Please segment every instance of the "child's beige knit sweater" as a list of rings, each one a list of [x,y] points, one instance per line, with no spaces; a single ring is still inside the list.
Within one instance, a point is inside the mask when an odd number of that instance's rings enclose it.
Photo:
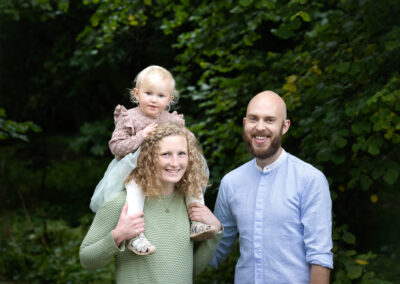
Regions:
[[[142,143],[144,139],[142,131],[145,127],[153,123],[173,122],[183,126],[185,123],[182,115],[178,115],[176,111],[172,113],[165,111],[162,112],[159,117],[153,119],[145,116],[138,106],[128,110],[123,106],[119,105],[115,109],[114,116],[115,129],[109,142],[110,150],[117,159],[121,159],[128,154],[134,152]]]

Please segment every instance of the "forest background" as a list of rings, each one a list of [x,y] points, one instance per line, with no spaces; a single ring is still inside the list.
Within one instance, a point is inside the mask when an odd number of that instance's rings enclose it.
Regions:
[[[287,1],[275,0],[204,1],[136,0],[0,0],[0,7],[0,253],[0,283],[113,283],[113,264],[94,272],[85,271],[80,265],[78,254],[79,246],[94,216],[88,206],[94,189],[112,158],[107,144],[113,129],[113,109],[119,103],[131,108],[128,91],[136,74],[148,65],[155,64],[169,68],[175,77],[181,98],[176,110],[185,115],[186,123],[199,139],[211,171],[211,186],[206,195],[207,206],[213,208],[220,180],[224,174],[251,158],[241,142],[242,121],[248,100],[258,92],[268,89],[276,91],[285,99],[292,125],[283,143],[286,150],[321,169],[329,179],[333,202],[334,226],[333,230],[335,265],[331,278],[333,283],[400,283],[400,208],[399,204],[400,140],[400,0],[329,0],[323,1],[291,0]],[[209,268],[195,279],[195,283],[232,283],[238,253],[237,248],[217,272]]]

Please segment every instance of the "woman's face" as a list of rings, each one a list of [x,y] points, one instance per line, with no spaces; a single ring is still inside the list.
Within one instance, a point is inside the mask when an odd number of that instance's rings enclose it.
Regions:
[[[175,184],[180,181],[184,174],[187,168],[188,164],[188,151],[187,142],[185,137],[180,135],[174,135],[172,136],[167,136],[160,140],[158,147],[158,160],[159,174],[160,180],[163,185],[164,189],[173,189]]]

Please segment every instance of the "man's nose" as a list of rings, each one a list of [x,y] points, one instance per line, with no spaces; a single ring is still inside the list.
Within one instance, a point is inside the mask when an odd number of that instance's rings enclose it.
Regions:
[[[260,120],[259,120],[256,125],[256,129],[258,130],[262,130],[265,129],[265,125],[264,121]]]

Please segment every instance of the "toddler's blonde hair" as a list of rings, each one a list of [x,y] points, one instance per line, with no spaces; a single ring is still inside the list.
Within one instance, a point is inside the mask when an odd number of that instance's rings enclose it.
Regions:
[[[176,104],[179,98],[179,94],[175,89],[176,82],[171,73],[166,69],[160,66],[154,65],[152,65],[147,67],[140,72],[138,74],[134,80],[134,88],[140,89],[148,77],[149,76],[153,76],[155,75],[160,77],[161,79],[170,81],[170,91],[169,95],[170,95],[174,96],[173,100],[169,103],[169,107],[170,107]],[[133,89],[131,89],[130,92],[130,98],[133,103],[138,104],[138,102],[135,96],[134,97]]]

